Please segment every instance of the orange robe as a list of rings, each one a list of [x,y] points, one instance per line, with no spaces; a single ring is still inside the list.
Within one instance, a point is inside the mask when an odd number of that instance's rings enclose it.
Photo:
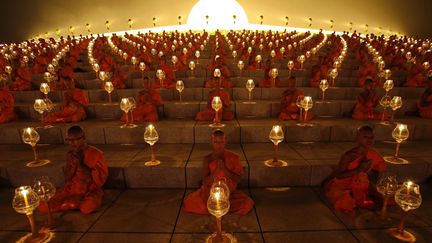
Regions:
[[[421,65],[417,64],[413,64],[411,67],[407,76],[406,82],[404,84],[405,87],[423,87],[426,79],[424,74],[423,73],[423,69]]]
[[[14,82],[11,84],[10,89],[16,91],[32,90],[31,77],[31,72],[27,69],[23,68],[19,68],[17,71],[17,74]]]
[[[229,177],[225,172],[221,172],[215,176],[215,179],[221,178],[225,178],[230,191],[230,212],[240,215],[247,215],[253,207],[253,200],[242,192],[236,190],[239,181]],[[212,184],[208,183],[202,185],[200,189],[186,196],[184,200],[184,211],[199,214],[209,214],[207,207],[207,202]],[[228,150],[224,150],[225,165],[230,172],[239,176],[243,175],[243,168],[238,155]],[[208,166],[210,173],[213,173],[217,167],[217,161],[212,160],[211,154],[205,157],[203,162]]]
[[[417,105],[420,117],[425,118],[432,119],[432,92],[428,92],[427,89],[423,94],[420,100]]]
[[[163,101],[158,91],[152,90],[142,90],[139,94],[137,107],[132,111],[132,113],[134,120],[139,122],[144,121],[148,121],[153,122],[158,120],[158,111],[157,106],[163,105]],[[122,114],[121,120],[125,122],[126,120],[127,114]]]
[[[293,90],[287,90],[282,94],[281,107],[281,111],[279,115],[279,120],[283,121],[290,120],[295,120],[299,119],[299,109],[297,105],[296,104],[297,97],[302,96],[303,96],[303,92],[297,89]],[[313,115],[309,110],[307,115],[306,120],[311,120]],[[302,115],[302,119],[304,119],[304,112]]]
[[[78,209],[83,213],[88,214],[98,210],[102,202],[103,194],[102,187],[108,176],[108,169],[102,151],[92,146],[88,146],[79,152],[69,151],[67,155],[65,176],[66,180],[65,185],[57,191],[55,195],[50,199],[49,203],[51,212],[65,211],[67,210]],[[48,212],[48,206],[45,202],[41,201],[38,209],[42,212]]]
[[[17,119],[17,116],[14,110],[14,99],[12,93],[8,91],[4,90],[0,90],[0,123],[3,123]]]
[[[336,210],[344,212],[351,212],[364,201],[367,197],[368,192],[373,185],[369,182],[368,174],[364,172],[360,172],[352,176],[344,178],[332,178],[325,186],[325,194],[327,198]],[[363,160],[372,160],[371,169],[380,172],[384,171],[386,166],[384,160],[378,152],[370,148],[366,153],[365,158],[356,154],[357,158],[348,163],[346,170],[353,170],[358,168]],[[351,150],[344,155],[348,155],[355,152]]]
[[[380,119],[382,115],[382,112],[376,111],[375,109],[379,102],[379,98],[376,94],[375,92],[368,92],[364,91],[358,95],[356,101],[356,102],[352,116],[352,118],[361,120],[366,119]]]
[[[45,122],[77,122],[86,119],[86,113],[84,107],[88,105],[89,101],[87,95],[81,90],[77,88],[73,88],[75,89],[70,90],[65,93],[65,103],[63,107],[62,111],[52,113],[47,115],[44,119]]]
[[[222,89],[214,89],[208,94],[207,109],[203,111],[198,112],[195,118],[195,120],[200,121],[213,121],[215,118],[216,113],[214,109],[213,109],[211,105],[213,98],[213,97],[218,96],[221,98],[223,106],[218,112],[218,116],[220,120],[232,120],[234,119],[234,115],[233,113],[228,111],[223,111],[226,109],[230,106],[230,97],[228,93]]]

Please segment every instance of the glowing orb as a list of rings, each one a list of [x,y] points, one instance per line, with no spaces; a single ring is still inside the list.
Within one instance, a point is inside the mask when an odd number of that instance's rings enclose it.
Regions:
[[[187,22],[188,27],[192,29],[208,29],[206,30],[223,29],[227,30],[230,29],[242,29],[248,25],[248,19],[246,14],[243,8],[237,1],[233,0],[199,0],[190,11]]]

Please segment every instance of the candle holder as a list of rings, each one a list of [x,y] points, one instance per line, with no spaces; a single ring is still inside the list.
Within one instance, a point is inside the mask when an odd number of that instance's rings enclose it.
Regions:
[[[326,102],[325,99],[325,91],[329,88],[329,84],[327,80],[326,79],[322,79],[320,82],[319,87],[321,89],[322,93],[322,98],[320,102],[320,103],[329,103],[328,101]]]
[[[134,125],[134,120],[133,111],[136,107],[136,102],[134,98],[132,97],[128,97],[130,109],[129,108],[130,120],[128,127],[129,128],[134,128],[138,126],[135,123]]]
[[[304,63],[306,59],[305,55],[300,55],[297,59],[300,63],[300,69],[303,70],[303,63]]]
[[[5,71],[8,75],[8,79],[9,77],[10,82],[12,82],[12,67],[9,65],[8,64],[5,68]]]
[[[179,93],[179,102],[182,103],[182,93],[185,87],[184,88],[184,84],[182,80],[178,80],[176,83],[176,89]]]
[[[392,132],[392,137],[395,139],[396,143],[396,148],[395,155],[393,156],[385,156],[384,159],[387,162],[395,164],[407,164],[408,162],[407,160],[399,157],[400,144],[404,141],[408,139],[409,135],[409,131],[406,124],[397,124],[395,128]]]
[[[34,110],[38,112],[40,115],[40,119],[41,123],[39,127],[37,128],[50,128],[53,126],[47,125],[44,122],[44,116],[43,114],[50,109],[54,108],[52,106],[48,107],[47,102],[46,104],[45,100],[50,101],[49,99],[35,99],[34,105],[33,106]],[[51,103],[53,106],[52,102]]]
[[[394,123],[394,119],[397,108],[398,109],[402,107],[402,97],[398,96],[394,96],[391,100],[390,102],[390,106],[392,110],[391,123]]]
[[[33,188],[34,192],[38,195],[40,200],[45,202],[47,206],[48,210],[48,220],[46,224],[48,228],[52,229],[57,227],[57,223],[53,218],[51,211],[50,205],[49,204],[49,200],[54,196],[56,192],[56,188],[47,176],[42,176],[35,179],[34,182]]]
[[[290,74],[292,74],[292,70],[294,67],[294,63],[291,59],[289,62],[288,60],[287,66],[289,70],[289,77],[293,76]]]
[[[154,144],[159,140],[159,136],[155,128],[151,123],[150,125],[149,125],[145,128],[144,137],[144,141],[150,145],[151,153],[151,160],[146,162],[145,161],[145,166],[150,166],[148,167],[156,166],[160,165],[161,162],[158,160],[156,160],[156,158],[154,150]]]
[[[21,214],[26,214],[30,224],[31,230],[31,235],[25,236],[22,239],[23,242],[29,242],[33,243],[40,242],[45,242],[49,239],[51,235],[49,231],[38,231],[33,213],[34,210],[38,207],[40,200],[38,196],[32,189],[30,186],[22,186],[15,189],[15,194],[13,200],[12,205],[15,211]]]
[[[245,101],[242,103],[247,104],[256,104],[256,102],[254,101],[252,101],[252,95],[251,95],[254,88],[255,88],[255,84],[253,80],[252,79],[248,79],[246,83],[246,88],[248,91],[248,101]]]
[[[108,94],[108,104],[111,104],[112,102],[112,98],[111,93],[113,92],[114,88],[114,87],[111,81],[106,81],[104,85],[104,89]]]
[[[45,99],[48,99],[48,95],[50,91],[50,85],[49,87],[48,83],[41,83],[40,87],[40,91],[45,95]]]
[[[269,76],[270,76],[272,80],[271,87],[275,87],[276,85],[276,79],[278,76],[279,75],[278,70],[277,68],[272,68],[269,72]]]
[[[199,65],[199,62],[200,52],[198,49],[196,52],[195,50],[196,64],[197,65]]]
[[[390,90],[392,90],[394,86],[393,80],[386,80],[383,85],[384,90],[386,91],[385,95],[387,96]]]
[[[171,61],[173,65],[173,71],[176,71],[176,65],[178,61],[177,55],[176,57],[174,54],[171,58]]]
[[[220,120],[222,119],[220,118],[219,117],[219,110],[221,110],[223,105],[222,106],[222,101],[220,97],[218,96],[214,96],[212,100],[211,106],[215,111],[215,117],[213,121],[213,123],[209,124],[209,128],[210,127],[216,128],[225,127],[225,124],[222,124]]]
[[[92,63],[92,67],[95,72],[96,76],[97,79],[99,77],[100,67],[98,63],[94,63],[93,65]]]
[[[226,186],[217,185],[213,184],[210,190],[210,193],[207,202],[207,206],[208,212],[216,218],[216,232],[208,236],[205,242],[209,243],[225,242],[224,243],[236,242],[236,238],[231,234],[222,231],[222,217],[228,213],[230,208],[229,194],[230,194],[228,187]]]
[[[406,181],[401,187],[395,194],[395,199],[396,203],[400,206],[403,211],[400,222],[399,226],[396,228],[392,228],[387,231],[388,234],[399,240],[406,242],[415,242],[416,238],[413,234],[405,229],[405,221],[408,211],[416,209],[420,206],[422,202],[422,198],[420,192],[420,186],[410,181]]]
[[[140,62],[139,64],[139,68],[141,72],[141,79],[144,79],[144,72],[146,68],[146,66],[144,62]]]
[[[381,119],[380,124],[385,125],[390,125],[390,122],[386,121],[387,119],[387,113],[386,111],[389,106],[390,108],[391,97],[387,95],[384,95],[381,99],[379,103],[383,108],[382,116]]]
[[[278,144],[284,140],[284,132],[281,126],[279,125],[274,125],[271,130],[269,134],[269,138],[273,143],[274,151],[274,155],[273,159],[265,160],[264,164],[269,167],[283,167],[289,165],[285,161],[278,159]]]
[[[313,101],[311,96],[306,96],[302,99],[301,104],[301,106],[304,110],[303,122],[299,123],[296,124],[296,125],[304,127],[305,126],[313,126],[313,124],[307,121],[307,116],[308,110],[310,110],[313,106]]]
[[[378,221],[384,224],[389,223],[392,221],[390,217],[387,216],[387,206],[389,198],[393,197],[398,189],[398,183],[396,177],[396,175],[388,173],[384,173],[382,174],[381,174],[376,185],[376,188],[379,193],[383,196],[383,205],[381,210],[378,216]]]
[[[129,117],[128,113],[131,108],[129,99],[127,98],[122,98],[120,102],[120,108],[123,112],[124,111],[126,119],[126,123],[120,126],[120,128],[129,128]]]
[[[138,63],[138,59],[134,56],[132,56],[131,59],[131,64],[133,65],[133,69],[135,72],[136,68],[136,67]]]
[[[36,145],[37,143],[40,139],[40,137],[36,130],[32,127],[27,127],[22,130],[22,139],[24,143],[29,144],[32,148],[34,156],[34,160],[27,163],[26,166],[29,167],[38,167],[50,163],[50,160],[44,159],[39,159],[39,156],[36,149]]]
[[[160,88],[162,89],[164,88],[164,84],[163,80],[165,79],[165,72],[163,70],[159,69],[156,72],[156,76],[159,80],[160,84]]]
[[[191,72],[191,76],[193,77],[194,76],[194,72],[196,65],[194,61],[190,61],[188,66]]]
[[[334,68],[330,71],[329,75],[332,79],[332,87],[335,87],[335,79],[337,78],[338,74],[338,72],[336,68]]]
[[[240,71],[240,78],[243,74],[244,66],[244,62],[241,60],[239,60],[237,66]]]

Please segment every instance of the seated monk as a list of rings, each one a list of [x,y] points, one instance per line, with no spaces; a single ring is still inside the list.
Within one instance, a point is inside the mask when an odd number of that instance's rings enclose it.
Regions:
[[[243,167],[238,155],[226,149],[225,150],[226,140],[224,132],[220,130],[213,131],[211,142],[213,148],[213,152],[204,157],[203,166],[203,179],[201,188],[185,197],[184,202],[184,211],[199,214],[209,214],[207,207],[207,202],[212,184],[218,180],[226,180],[228,186],[230,191],[230,212],[240,215],[247,215],[253,207],[253,203],[252,199],[242,192],[236,190],[239,182],[243,173]]]
[[[5,89],[0,90],[0,123],[3,123],[18,119],[17,118],[17,116],[14,110],[14,98],[11,92]]]
[[[420,117],[425,118],[432,119],[432,77],[429,77],[427,81],[427,85],[426,89],[422,95],[419,102],[418,102],[417,106]]]
[[[257,55],[248,66],[248,70],[255,71],[253,70],[258,70],[265,69],[265,65],[262,63],[262,59],[261,55]]]
[[[233,86],[233,84],[223,76],[221,75],[221,71],[217,68],[216,68],[213,73],[214,73],[213,78],[205,82],[205,88],[214,88],[216,85],[216,83],[219,83],[219,86],[223,88],[232,88]]]
[[[160,69],[159,68],[156,72],[156,76],[154,81],[151,85],[151,88],[154,89],[164,88],[169,89],[173,89],[176,87],[176,83],[169,79],[167,77],[164,71]],[[162,72],[159,74],[158,73],[160,71]],[[161,75],[159,76],[157,75]]]
[[[17,91],[25,91],[30,90],[32,89],[31,78],[31,74],[30,70],[24,67],[19,67],[16,73],[15,81],[10,85],[10,90]]]
[[[295,120],[299,119],[299,109],[296,103],[298,97],[304,97],[303,92],[296,88],[296,78],[292,76],[291,76],[288,81],[288,88],[283,92],[281,102],[281,111],[279,115],[279,120],[283,121],[290,120]],[[306,120],[311,120],[313,115],[312,114],[309,110],[307,115]],[[304,119],[304,116],[301,118]]]
[[[364,87],[364,91],[359,94],[356,99],[356,102],[352,116],[352,118],[361,120],[364,119],[380,119],[382,115],[381,112],[374,110],[379,103],[379,98],[376,93],[373,81],[371,78],[365,80]]]
[[[366,79],[368,79],[371,77],[376,77],[378,72],[377,69],[373,63],[371,62],[370,62],[366,57],[362,59],[362,63],[359,68],[359,76],[358,83],[359,87],[363,87],[365,84]]]
[[[404,84],[405,87],[424,87],[425,85],[425,79],[424,70],[421,64],[413,64],[409,70],[407,76],[406,82]]]
[[[132,114],[134,121],[148,121],[153,122],[158,120],[158,111],[157,107],[163,104],[163,101],[159,92],[150,88],[149,81],[149,77],[144,77],[144,83],[143,81],[144,90],[140,91],[138,96],[138,100],[136,108],[132,112]],[[121,120],[125,122],[128,114],[123,114]]]
[[[203,111],[198,112],[195,118],[195,120],[200,121],[214,121],[216,114],[215,110],[212,107],[212,101],[215,96],[219,96],[222,102],[222,108],[218,111],[218,115],[219,119],[226,120],[233,120],[234,116],[232,112],[228,111],[225,110],[228,109],[231,104],[230,103],[230,96],[224,89],[220,87],[220,82],[216,82],[215,84],[215,88],[209,92],[208,97],[207,105],[207,109]]]
[[[357,138],[358,146],[348,151],[342,156],[338,165],[334,172],[328,177],[328,181],[324,183],[325,194],[327,198],[336,210],[352,214],[357,207],[364,208],[374,208],[377,202],[372,200],[371,197],[374,193],[374,185],[369,180],[369,175],[373,172],[383,172],[386,167],[384,160],[378,152],[372,148],[374,137],[373,129],[369,126],[361,126],[357,132]]]
[[[41,200],[38,209],[42,212],[55,212],[78,209],[83,213],[88,214],[98,210],[102,202],[103,194],[102,187],[108,176],[108,169],[102,151],[92,146],[87,145],[84,132],[80,126],[73,126],[68,129],[66,141],[70,144],[70,149],[67,154],[66,160],[65,181],[65,185],[57,191],[55,195],[49,200],[49,210],[47,203]]]
[[[72,80],[70,83],[70,89],[64,93],[64,102],[63,106],[62,111],[51,113],[44,118],[44,122],[77,122],[86,119],[86,113],[84,107],[88,105],[89,101],[87,96],[81,89],[75,88],[74,82]]]
[[[272,66],[270,65],[268,69],[267,67],[264,73],[265,73],[264,79],[259,81],[258,85],[260,88],[264,88],[281,87],[286,87],[286,85],[284,85],[278,77],[273,78],[271,72],[272,74]]]

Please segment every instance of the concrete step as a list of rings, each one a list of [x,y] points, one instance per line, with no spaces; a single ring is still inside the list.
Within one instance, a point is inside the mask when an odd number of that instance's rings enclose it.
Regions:
[[[157,167],[147,167],[143,164],[150,159],[150,150],[148,144],[134,145],[95,145],[105,153],[105,158],[109,167],[109,177],[105,187],[110,188],[193,188],[199,187],[202,174],[202,160],[205,155],[211,152],[210,144],[156,144],[155,146],[156,152],[156,158],[163,162]],[[288,166],[280,168],[270,168],[264,165],[264,161],[273,157],[272,143],[257,143],[229,144],[227,148],[239,154],[244,170],[240,184],[242,188],[249,187],[304,186],[318,186],[330,174],[337,164],[341,155],[356,144],[349,142],[341,142],[337,143],[280,143],[279,158],[287,162]],[[41,167],[29,168],[24,165],[33,158],[30,146],[22,145],[1,145],[0,150],[1,154],[8,154],[8,158],[0,158],[0,185],[6,187],[14,187],[33,183],[35,177],[48,174],[57,187],[63,185],[66,153],[69,147],[62,145],[39,145],[37,149],[42,159],[50,159],[52,163]],[[410,141],[401,145],[400,156],[408,160],[409,164],[388,164],[388,170],[397,173],[400,179],[409,178],[417,182],[423,182],[432,175],[432,153],[427,142],[414,142]],[[381,142],[375,145],[384,157],[393,154],[395,145],[393,143]]]

